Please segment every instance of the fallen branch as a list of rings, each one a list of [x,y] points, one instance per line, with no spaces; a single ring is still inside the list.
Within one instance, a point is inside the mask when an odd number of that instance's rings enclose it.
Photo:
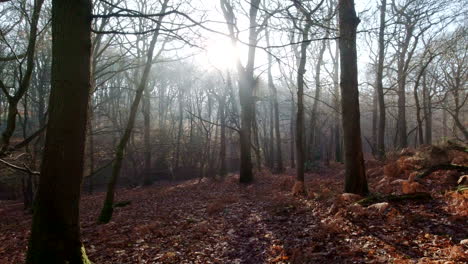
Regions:
[[[40,173],[36,171],[31,170],[31,169],[24,164],[23,163],[23,167],[18,166],[10,163],[2,159],[0,159],[0,162],[13,169],[21,171],[27,173],[31,175],[40,175]]]
[[[436,171],[441,170],[455,170],[463,173],[466,174],[468,173],[468,166],[459,165],[451,164],[440,164],[442,165],[437,165],[429,168],[424,171],[417,176],[418,179],[424,178],[425,177]]]
[[[361,205],[366,206],[376,203],[385,202],[395,202],[405,200],[425,200],[432,199],[431,195],[428,193],[423,192],[419,192],[417,193],[401,195],[396,195],[392,194],[388,195],[372,195],[356,202],[356,203]]]
[[[40,172],[31,170],[29,167],[24,164],[23,163],[23,167],[18,166],[8,162],[2,159],[0,159],[0,162],[13,169],[21,171],[27,173],[31,175],[40,175]],[[98,173],[110,165],[111,165],[114,160],[111,160],[110,162],[99,168],[95,171],[89,175],[83,177],[91,177],[96,174]]]

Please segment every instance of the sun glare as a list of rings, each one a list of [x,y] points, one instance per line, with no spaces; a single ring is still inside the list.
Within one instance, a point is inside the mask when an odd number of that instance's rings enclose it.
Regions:
[[[231,69],[235,68],[237,58],[238,58],[239,54],[238,50],[232,44],[228,39],[222,38],[217,38],[215,39],[211,39],[206,46],[205,55],[203,62],[205,64],[209,67],[214,67],[225,70],[226,69]]]

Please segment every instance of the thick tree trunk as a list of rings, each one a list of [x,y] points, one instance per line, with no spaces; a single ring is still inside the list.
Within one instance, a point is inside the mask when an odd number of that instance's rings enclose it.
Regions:
[[[115,160],[113,165],[111,178],[108,184],[105,200],[98,221],[100,223],[106,223],[110,221],[113,213],[114,195],[116,183],[119,176],[122,165],[125,149],[132,133],[138,108],[143,93],[146,87],[151,67],[152,67],[154,57],[153,56],[154,49],[159,35],[159,31],[161,27],[161,22],[164,16],[159,16],[159,22],[151,40],[147,55],[147,59],[143,73],[133,101],[130,110],[130,114],[124,133],[117,146]],[[162,5],[161,12],[164,13],[168,4],[168,0],[165,0]]]
[[[253,95],[253,91],[256,84],[253,74],[254,74],[255,57],[258,33],[257,22],[257,15],[259,8],[260,0],[253,0],[250,2],[249,17],[249,44],[247,62],[245,68],[238,57],[237,62],[236,61],[239,77],[238,83],[239,89],[239,99],[241,107],[241,112],[240,116],[241,121],[240,132],[240,175],[239,179],[240,183],[250,183],[253,179],[251,147],[252,146],[251,141],[252,123],[254,119],[255,111],[255,103]],[[221,7],[226,20],[231,40],[234,46],[238,45],[234,30],[235,22],[236,24],[233,8],[229,2],[225,0],[220,0]]]
[[[356,16],[353,0],[339,0],[339,27],[340,37],[339,41],[340,53],[341,77],[340,81],[341,85],[342,119],[344,138],[345,162],[345,192],[354,193],[364,195],[368,194],[368,187],[365,172],[364,162],[362,149],[359,106],[358,83],[357,58],[356,49],[356,29],[360,21]]]
[[[90,263],[86,256],[80,237],[79,212],[80,193],[83,173],[86,128],[90,86],[91,25],[91,1],[87,0],[52,0],[52,45],[53,49],[51,92],[49,103],[49,118],[38,192],[36,197],[30,241],[26,260],[27,264],[58,263]]]
[[[252,86],[253,78],[245,75],[247,74],[243,74],[243,81],[239,82],[239,95],[241,107],[241,118],[240,141],[240,183],[250,183],[253,179],[252,165],[251,150],[251,131],[253,119],[254,104],[252,94]]]

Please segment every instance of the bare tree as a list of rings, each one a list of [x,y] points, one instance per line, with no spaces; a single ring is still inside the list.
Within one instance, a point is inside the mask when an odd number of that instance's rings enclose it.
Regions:
[[[250,183],[253,179],[252,162],[251,153],[252,125],[255,118],[255,100],[253,94],[257,81],[254,76],[255,56],[259,33],[264,29],[269,16],[266,16],[260,24],[256,21],[259,9],[260,0],[252,0],[249,5],[249,21],[248,54],[246,66],[242,65],[239,57],[236,63],[239,77],[238,81],[239,93],[239,97],[241,108],[240,149],[241,149],[240,168],[240,183]],[[221,7],[226,21],[229,33],[233,46],[237,47],[239,31],[236,25],[236,18],[231,1],[227,0],[220,0]]]
[[[274,83],[272,74],[271,70],[273,62],[273,57],[271,53],[271,48],[268,55],[268,83],[271,93],[271,100],[273,105],[274,115],[274,120],[275,144],[272,144],[272,148],[277,148],[272,152],[273,160],[276,164],[274,166],[276,172],[280,173],[284,170],[282,154],[281,143],[280,123],[279,118],[279,109],[278,100],[277,89]],[[270,37],[268,29],[265,30],[267,46],[270,46]]]
[[[365,172],[364,162],[362,149],[359,106],[358,83],[356,44],[356,30],[360,21],[356,14],[353,0],[339,0],[339,23],[340,37],[339,41],[340,53],[341,77],[340,79],[341,87],[342,117],[342,121],[344,136],[345,166],[345,192],[355,193],[365,196],[368,192],[368,187]]]
[[[154,58],[154,51],[159,35],[159,33],[164,15],[159,16],[157,25],[148,48],[146,62],[134,99],[131,106],[130,113],[124,133],[117,146],[115,159],[112,170],[112,175],[108,185],[105,200],[98,221],[101,223],[105,223],[109,222],[113,214],[114,196],[115,188],[122,165],[125,149],[132,133],[139,104],[144,91],[145,91],[149,75]],[[164,0],[161,7],[161,13],[165,13],[169,0]]]
[[[379,113],[378,124],[378,132],[376,146],[377,155],[379,159],[385,159],[385,135],[386,115],[384,94],[383,83],[383,76],[385,53],[385,40],[386,6],[386,0],[382,0],[380,8],[380,22],[378,40],[378,60],[376,76],[376,88]]]
[[[35,0],[32,13],[30,27],[29,38],[25,55],[23,56],[26,61],[26,65],[24,73],[22,71],[22,61],[18,61],[21,74],[18,82],[19,84],[17,89],[12,96],[10,92],[6,84],[0,79],[0,88],[6,96],[8,103],[7,125],[2,134],[2,139],[0,153],[4,153],[8,150],[10,143],[10,139],[15,131],[16,123],[16,119],[18,112],[18,104],[29,88],[34,66],[34,61],[37,41],[39,33],[38,28],[39,20],[42,7],[44,0]],[[15,60],[19,60],[18,56],[14,56]],[[0,33],[4,39],[3,33]]]

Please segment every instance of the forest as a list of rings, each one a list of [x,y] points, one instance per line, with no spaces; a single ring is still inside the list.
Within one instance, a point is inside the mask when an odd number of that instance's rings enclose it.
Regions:
[[[0,0],[0,264],[19,263],[33,264],[202,263],[253,264],[268,263],[372,263],[445,264],[468,263],[468,5],[461,0],[39,0]]]

